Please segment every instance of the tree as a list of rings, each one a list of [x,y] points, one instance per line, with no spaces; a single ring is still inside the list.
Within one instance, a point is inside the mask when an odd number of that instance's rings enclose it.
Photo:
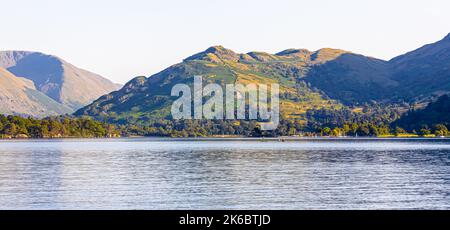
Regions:
[[[331,128],[327,127],[324,127],[322,130],[322,136],[329,136],[331,133]]]
[[[448,136],[449,132],[447,127],[445,125],[441,124],[437,124],[435,127],[435,132],[436,136]]]
[[[6,125],[4,129],[4,133],[7,135],[11,135],[12,136],[16,135],[17,129],[16,130],[16,125],[13,123],[10,123],[6,124]]]
[[[332,135],[338,137],[341,136],[341,129],[340,129],[336,127],[337,128],[334,128],[332,132],[334,134]]]
[[[431,130],[428,128],[422,128],[421,130],[420,128],[419,134],[423,136],[430,135],[431,134]]]
[[[344,124],[342,130],[344,136],[348,135],[351,130],[350,126],[348,124]]]
[[[356,135],[359,128],[358,124],[354,123],[352,123],[351,126],[351,133],[354,137]]]
[[[397,135],[402,134],[403,134],[407,133],[405,129],[402,128],[397,126],[395,129],[395,135],[399,136]]]
[[[370,134],[370,130],[367,124],[364,124],[360,126],[359,125],[358,134],[361,136],[369,136]]]
[[[37,124],[33,125],[28,128],[28,132],[31,137],[34,138],[40,138],[44,137],[43,134],[42,130],[42,126],[40,124]]]

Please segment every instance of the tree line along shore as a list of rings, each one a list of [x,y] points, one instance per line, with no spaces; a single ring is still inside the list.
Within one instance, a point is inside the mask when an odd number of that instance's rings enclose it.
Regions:
[[[0,115],[0,138],[4,139],[17,138],[106,138],[140,136],[183,137],[220,137],[230,136],[253,137],[275,137],[284,136],[307,137],[429,137],[442,137],[449,136],[449,127],[444,124],[437,124],[430,126],[425,125],[420,129],[408,130],[402,127],[385,124],[377,124],[366,121],[351,123],[345,123],[341,125],[327,125],[319,126],[315,123],[305,124],[301,120],[295,119],[282,119],[278,128],[273,131],[261,131],[259,124],[255,121],[204,120],[165,120],[161,119],[146,125],[128,124],[111,124],[104,122],[98,121],[88,117],[59,116],[40,119],[8,115]]]

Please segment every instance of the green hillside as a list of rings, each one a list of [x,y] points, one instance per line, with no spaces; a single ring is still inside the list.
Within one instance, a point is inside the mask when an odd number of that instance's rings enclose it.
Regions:
[[[253,52],[246,54],[239,54],[220,46],[210,47],[205,51],[187,58],[181,63],[172,66],[148,78],[138,77],[130,81],[119,91],[103,96],[92,104],[76,112],[76,115],[88,115],[102,119],[106,118],[110,121],[121,123],[139,123],[143,124],[156,119],[170,118],[170,107],[174,98],[169,97],[173,85],[180,83],[192,84],[194,75],[202,75],[204,79],[204,84],[214,82],[222,85],[234,83],[247,84],[252,83],[261,84],[280,83],[281,110],[284,117],[291,118],[303,118],[307,110],[321,108],[340,108],[341,104],[328,98],[321,91],[311,88],[302,78],[312,65],[334,58],[344,51],[329,50],[325,52],[311,52],[304,50],[287,50],[275,55],[261,52]]]

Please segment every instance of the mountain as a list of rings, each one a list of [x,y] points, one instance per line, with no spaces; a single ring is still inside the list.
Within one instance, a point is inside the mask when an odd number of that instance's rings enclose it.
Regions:
[[[42,117],[48,115],[54,115],[70,113],[71,109],[55,101],[36,89],[33,82],[24,78],[17,77],[5,69],[0,67],[0,111],[2,114],[15,115],[29,115],[37,117]]]
[[[326,97],[322,93],[311,88],[304,82],[299,81],[308,70],[310,65],[327,61],[346,51],[334,50],[330,49],[313,52],[305,50],[296,50],[292,49],[283,51],[277,54],[272,54],[261,52],[252,52],[245,54],[240,54],[220,46],[213,46],[204,51],[186,58],[182,63],[176,64],[150,77],[137,77],[126,84],[121,90],[111,93],[100,98],[90,105],[81,109],[74,114],[79,115],[87,115],[97,117],[108,117],[112,122],[127,123],[132,122],[145,123],[154,119],[165,118],[169,116],[171,103],[175,98],[170,97],[171,88],[176,84],[181,83],[192,84],[194,75],[200,75],[204,77],[205,84],[209,82],[215,82],[223,85],[233,83],[259,83],[266,84],[275,82],[280,84],[281,108],[284,116],[301,118],[309,108],[340,108],[340,104]]]
[[[401,101],[411,102],[425,100],[432,96],[438,96],[450,92],[450,34],[443,39],[435,43],[426,45],[418,49],[394,58],[390,61],[386,61],[365,56],[347,53],[342,55],[337,58],[327,62],[312,66],[310,70],[305,77],[305,81],[309,82],[313,86],[323,91],[329,96],[346,104],[351,105],[373,101],[382,101],[386,102]]]
[[[58,57],[37,52],[15,51],[0,51],[0,66],[15,75],[28,79],[32,81],[36,89],[59,103],[70,108],[72,111],[77,109],[90,103],[102,95],[109,93],[120,88],[120,85],[115,84],[99,75],[90,72],[76,67],[73,65]]]
[[[442,40],[388,61],[365,56],[342,50],[326,48],[315,51],[303,49],[288,49],[275,54],[260,52],[252,52],[240,54],[220,46],[214,46],[187,58],[181,62],[149,77],[139,77],[130,81],[120,90],[103,96],[91,104],[77,111],[75,115],[87,115],[120,123],[147,123],[156,119],[170,118],[170,105],[174,98],[170,98],[170,89],[177,83],[192,83],[194,75],[202,75],[205,82],[215,82],[223,85],[230,83],[271,83],[276,82],[280,84],[281,109],[283,117],[305,119],[305,115],[308,110],[327,109],[338,109],[349,106],[355,108],[368,103],[399,104],[414,102],[422,102],[450,91],[450,49],[450,35]]]
[[[425,98],[432,94],[441,95],[450,92],[450,33],[445,38],[435,43],[426,45],[418,49],[395,58],[389,61],[393,69],[393,74],[391,78],[399,83],[401,87],[398,87],[397,95],[401,95],[408,98],[415,98],[413,97]]]
[[[391,79],[391,67],[388,62],[382,60],[355,54],[346,53],[330,61],[322,63],[312,66],[310,70],[303,79],[314,87],[316,87],[330,97],[340,101],[345,104],[350,105],[373,101],[382,101],[394,88],[398,86],[398,82]]]

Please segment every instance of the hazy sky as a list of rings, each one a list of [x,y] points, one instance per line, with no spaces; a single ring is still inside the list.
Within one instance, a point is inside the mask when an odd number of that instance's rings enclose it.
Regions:
[[[0,19],[1,23],[0,50],[24,50],[39,51],[59,56],[77,66],[100,74],[120,83],[124,83],[135,76],[154,74],[192,54],[202,51],[213,45],[222,45],[238,52],[263,51],[274,53],[289,48],[305,48],[314,50],[325,47],[339,48],[383,59],[388,59],[421,46],[441,39],[450,32],[450,0],[372,0],[318,0],[300,1],[278,0],[274,1],[256,0],[163,0],[159,1],[139,0],[0,0]]]

